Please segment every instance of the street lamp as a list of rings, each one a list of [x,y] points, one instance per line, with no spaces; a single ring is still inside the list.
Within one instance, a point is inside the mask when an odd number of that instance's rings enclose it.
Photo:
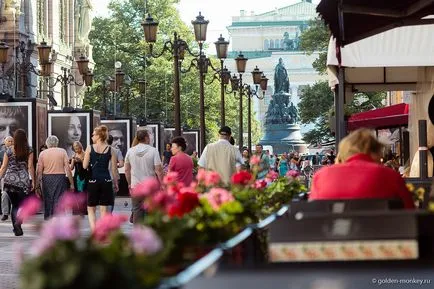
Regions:
[[[235,74],[234,76],[231,83],[232,84],[232,88],[238,88],[239,90],[239,138],[238,142],[239,144],[239,148],[242,152],[243,144],[243,103],[242,99],[243,93],[243,84],[242,75],[245,71],[246,66],[247,62],[248,59],[244,57],[244,55],[240,53],[237,58],[235,58],[236,65],[237,69],[237,71],[239,74],[239,78],[236,78]],[[250,152],[250,147],[249,150]]]
[[[192,53],[187,44],[175,31],[173,40],[169,40],[164,43],[162,51],[158,54],[153,54],[153,45],[157,39],[158,22],[153,19],[148,12],[148,15],[142,23],[145,40],[150,45],[149,56],[156,58],[162,56],[165,52],[169,52],[173,55],[174,73],[174,116],[175,136],[181,136],[180,96],[180,63],[184,58],[186,51],[195,58],[187,71],[193,66],[197,67],[199,71],[200,81],[200,97],[199,101],[200,109],[200,139],[201,149],[203,149],[205,142],[205,129],[204,94],[204,76],[208,68],[209,60],[203,53],[203,44],[206,39],[207,28],[209,21],[205,20],[201,13],[192,22],[194,28],[195,38],[199,45],[199,54]]]
[[[239,138],[238,142],[240,151],[242,151],[243,147],[243,100],[242,102],[243,96],[247,96],[248,102],[247,106],[248,112],[247,114],[248,118],[248,147],[249,153],[251,150],[252,143],[251,140],[251,99],[254,95],[260,99],[264,99],[265,92],[267,85],[268,80],[263,73],[256,65],[255,69],[251,73],[252,75],[254,87],[250,85],[243,82],[243,74],[246,70],[246,66],[248,59],[244,57],[244,55],[240,53],[236,59],[235,58],[237,70],[239,74],[238,78],[235,74],[230,78],[231,85],[232,91],[239,91]],[[263,92],[262,96],[258,94],[259,90],[259,85]]]
[[[50,78],[52,74],[57,74],[54,84],[46,84],[50,88],[54,88],[59,82],[62,86],[63,100],[63,108],[66,109],[70,106],[68,95],[68,85],[73,84],[79,86],[91,86],[93,82],[93,74],[88,67],[89,60],[83,55],[82,55],[76,60],[79,72],[82,77],[82,82],[77,82],[74,76],[70,73],[70,69],[61,66],[62,74],[58,74],[53,72],[52,65],[52,61],[50,61],[51,47],[46,44],[43,40],[40,45],[37,46],[39,57],[39,63],[41,67],[41,71],[40,75],[46,78]]]
[[[224,59],[226,59],[228,50],[229,41],[226,41],[221,34],[216,43],[215,41],[216,50],[217,54],[217,58],[220,59],[220,75],[221,97],[221,126],[225,126],[225,84],[229,83],[230,76],[230,72],[222,66],[224,66]]]

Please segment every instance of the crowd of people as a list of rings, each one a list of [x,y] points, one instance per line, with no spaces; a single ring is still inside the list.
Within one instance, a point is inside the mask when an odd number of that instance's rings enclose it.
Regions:
[[[2,163],[0,173],[2,194],[1,199],[2,221],[8,220],[10,212],[14,233],[18,236],[23,235],[20,222],[17,218],[17,212],[21,202],[33,191],[44,200],[44,219],[52,218],[61,197],[65,191],[87,192],[87,211],[74,213],[87,213],[91,231],[95,230],[97,206],[101,216],[112,213],[116,194],[119,189],[119,168],[125,167],[125,176],[130,191],[147,178],[156,177],[161,184],[166,173],[176,172],[177,181],[187,186],[193,181],[198,168],[215,171],[219,174],[224,184],[229,184],[232,175],[238,170],[249,170],[249,164],[252,157],[247,149],[242,152],[234,145],[231,127],[224,126],[219,131],[219,138],[216,142],[207,144],[199,159],[195,151],[191,156],[186,154],[187,142],[183,137],[174,137],[161,155],[156,148],[150,145],[150,136],[148,130],[138,130],[131,147],[126,153],[125,158],[120,150],[113,146],[113,138],[104,124],[93,129],[92,144],[85,149],[79,141],[73,141],[73,157],[68,157],[67,151],[59,146],[60,140],[54,135],[49,136],[41,147],[37,162],[33,162],[36,154],[29,145],[25,131],[21,129],[16,130],[13,137],[5,137],[3,149],[0,153]],[[406,208],[413,208],[414,204],[402,178],[398,173],[381,163],[382,144],[367,130],[362,129],[354,132],[342,140],[339,146],[339,152],[336,157],[333,152],[321,158],[319,153],[310,158],[294,152],[275,155],[263,150],[262,144],[257,144],[254,153],[259,163],[256,173],[257,180],[264,179],[270,171],[274,171],[284,177],[290,170],[303,171],[309,166],[324,164],[324,168],[320,170],[313,176],[310,199],[369,198],[396,197],[402,200]],[[132,198],[131,223],[139,222],[145,215],[143,205],[144,199]]]

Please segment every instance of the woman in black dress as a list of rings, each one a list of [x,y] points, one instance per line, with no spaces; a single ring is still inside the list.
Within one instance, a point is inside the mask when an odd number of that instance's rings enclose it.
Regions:
[[[90,174],[87,189],[88,194],[87,207],[89,223],[92,233],[95,229],[96,217],[96,206],[100,206],[101,217],[110,213],[108,206],[114,206],[114,197],[113,188],[117,193],[118,189],[117,170],[117,158],[114,150],[107,144],[108,134],[108,129],[104,124],[94,129],[92,136],[93,145],[88,146],[86,150],[83,165],[84,169],[90,168]],[[113,179],[112,179],[108,170],[112,170]],[[109,165],[111,159],[111,169]]]

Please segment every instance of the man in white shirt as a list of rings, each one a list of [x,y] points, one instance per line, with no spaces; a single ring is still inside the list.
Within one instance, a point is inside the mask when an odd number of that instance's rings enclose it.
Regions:
[[[219,173],[223,182],[228,185],[230,181],[232,174],[236,172],[240,168],[244,161],[239,150],[235,146],[231,145],[229,141],[231,137],[231,128],[227,126],[223,126],[219,131],[220,138],[217,142],[209,144],[206,146],[198,162],[199,166],[208,170],[215,171]]]
[[[139,144],[129,149],[125,158],[125,173],[129,189],[133,189],[139,183],[150,177],[157,177],[161,184],[162,181],[162,165],[159,153],[157,149],[149,145],[150,138],[148,132],[145,130],[138,130],[136,136],[137,140]],[[144,199],[140,198],[132,198],[133,224],[142,219],[143,219],[145,211],[144,212],[143,205]]]

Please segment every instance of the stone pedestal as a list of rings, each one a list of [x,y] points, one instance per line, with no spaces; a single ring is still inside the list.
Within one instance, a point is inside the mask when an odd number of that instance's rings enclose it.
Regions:
[[[302,140],[302,136],[300,132],[300,126],[296,124],[271,124],[265,126],[265,132],[263,138],[259,141],[263,145],[269,145],[273,146],[273,152],[279,154],[286,152],[296,151],[300,153],[304,153],[307,149],[307,144]]]

